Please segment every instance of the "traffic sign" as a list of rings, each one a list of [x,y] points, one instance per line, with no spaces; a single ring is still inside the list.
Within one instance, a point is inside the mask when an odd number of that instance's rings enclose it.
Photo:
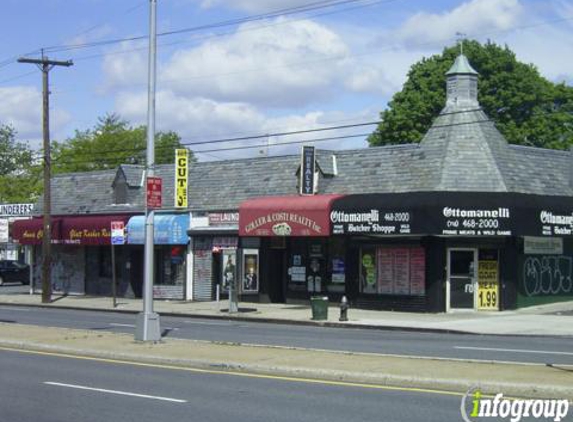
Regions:
[[[124,222],[122,221],[112,221],[111,224],[111,244],[114,245],[121,245],[125,244],[125,231]]]
[[[147,177],[147,193],[146,197],[147,201],[147,208],[162,208],[162,179],[159,177]]]

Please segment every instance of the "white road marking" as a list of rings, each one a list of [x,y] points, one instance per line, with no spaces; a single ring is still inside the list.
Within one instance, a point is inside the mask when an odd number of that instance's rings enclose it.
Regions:
[[[119,395],[150,399],[157,400],[165,401],[177,403],[186,403],[188,400],[177,399],[165,397],[140,394],[122,391],[105,389],[89,387],[85,386],[46,381],[44,384],[54,386],[83,390]]]
[[[490,351],[505,352],[521,353],[540,354],[563,355],[569,356],[573,356],[573,352],[568,352],[546,351],[538,350],[516,349],[494,348],[478,347],[454,346],[455,349],[470,350]]]

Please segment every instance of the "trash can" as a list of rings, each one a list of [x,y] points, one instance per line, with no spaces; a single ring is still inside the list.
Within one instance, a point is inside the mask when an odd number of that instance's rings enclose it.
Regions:
[[[312,320],[327,320],[328,316],[328,297],[324,296],[325,297],[313,296],[311,298]]]

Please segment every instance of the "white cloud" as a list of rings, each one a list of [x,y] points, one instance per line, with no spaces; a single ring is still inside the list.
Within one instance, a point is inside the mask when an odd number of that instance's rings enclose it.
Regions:
[[[302,106],[327,97],[334,92],[337,84],[348,72],[344,58],[349,54],[348,48],[336,33],[321,25],[310,21],[286,22],[280,18],[261,30],[258,24],[245,24],[233,35],[227,38],[207,42],[197,48],[176,52],[163,70],[160,82],[180,94],[209,97],[218,101],[239,101],[275,107]]]
[[[17,132],[17,138],[22,141],[30,141],[31,146],[35,148],[41,146],[42,132],[42,94],[35,88],[23,86],[16,86],[14,87],[0,87],[0,114],[1,118],[0,123],[13,126]],[[54,133],[60,130],[64,125],[70,121],[70,115],[66,112],[59,109],[54,109],[50,113],[51,132]]]
[[[169,91],[158,91],[157,96],[157,130],[174,130],[181,136],[184,142],[189,143],[246,136],[251,136],[334,126],[376,119],[377,111],[367,110],[358,113],[330,112],[314,111],[299,115],[292,114],[276,117],[268,116],[259,110],[245,103],[220,103],[204,98],[189,99],[175,94]],[[190,148],[196,151],[205,150],[214,150],[245,146],[256,146],[256,148],[221,151],[212,151],[207,154],[198,154],[199,160],[224,159],[255,156],[266,149],[267,137],[240,141],[198,145]],[[116,112],[134,124],[144,124],[146,120],[147,104],[147,94],[143,93],[124,93],[119,96],[116,105]],[[371,128],[360,127],[343,130],[302,134],[295,136],[269,137],[267,142],[271,145],[295,141],[311,141],[312,139],[345,135],[351,133],[368,132]],[[348,140],[336,140],[316,143],[318,147],[335,149],[365,146],[363,139],[350,139]],[[270,147],[270,155],[297,153],[300,149],[300,144]]]
[[[102,64],[103,75],[105,79],[103,85],[99,89],[104,93],[114,92],[117,88],[131,88],[135,87],[140,88],[147,85],[148,71],[147,46],[141,43],[124,42],[117,48],[107,53],[104,58]]]
[[[436,42],[444,43],[449,39],[455,37],[457,32],[464,33],[470,38],[492,31],[505,30],[516,25],[524,9],[518,0],[472,0],[462,4],[453,10],[440,14],[421,12],[416,14],[407,20],[397,32],[397,38],[408,45],[419,45]]]
[[[209,8],[219,6],[223,6],[234,9],[243,10],[254,13],[260,13],[276,11],[294,7],[316,3],[316,0],[200,0],[202,7]]]

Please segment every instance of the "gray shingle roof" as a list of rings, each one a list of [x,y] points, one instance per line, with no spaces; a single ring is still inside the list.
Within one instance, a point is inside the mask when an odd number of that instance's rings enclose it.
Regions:
[[[569,152],[509,145],[478,105],[477,99],[473,102],[449,101],[420,144],[389,146],[337,151],[316,150],[317,164],[320,174],[317,193],[361,194],[376,193],[461,191],[466,192],[509,192],[556,196],[573,196],[570,179],[573,160]],[[209,162],[189,163],[189,209],[195,211],[215,211],[236,210],[241,202],[252,197],[297,194],[297,175],[300,165],[300,155],[290,155]],[[143,177],[143,166],[123,165],[116,170],[60,175],[52,179],[52,214],[139,212],[143,211],[143,192],[141,188]],[[174,165],[162,165],[156,167],[155,174],[163,179],[163,203],[166,210],[173,209],[174,181]],[[128,204],[113,204],[113,184],[117,177],[124,177],[129,189]],[[35,210],[42,213],[42,197]]]

